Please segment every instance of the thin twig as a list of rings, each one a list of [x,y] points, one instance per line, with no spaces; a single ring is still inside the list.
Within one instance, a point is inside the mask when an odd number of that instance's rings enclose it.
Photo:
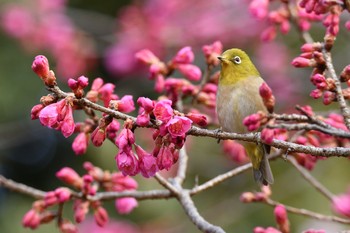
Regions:
[[[180,196],[179,194],[179,201],[185,212],[188,216],[191,221],[197,226],[200,231],[207,233],[225,233],[225,231],[221,228],[217,226],[211,224],[204,219],[199,213],[190,196],[190,194],[188,190],[183,190],[181,194]]]
[[[339,79],[335,71],[332,61],[331,53],[324,48],[323,48],[322,52],[326,63],[327,68],[329,72],[330,77],[334,80],[335,87],[337,99],[337,101],[339,104],[341,112],[344,118],[345,124],[350,131],[350,111],[348,107],[347,106],[344,96],[343,96],[341,84]]]
[[[265,202],[267,204],[272,206],[283,205],[288,212],[296,214],[310,217],[316,219],[324,221],[331,221],[346,224],[350,224],[350,220],[341,218],[340,217],[323,215],[309,210],[296,208],[295,207],[287,206],[283,204],[268,198]]]
[[[4,187],[10,189],[10,190],[25,194],[29,196],[31,196],[37,199],[41,199],[45,197],[46,192],[34,188],[14,181],[6,178],[4,176],[0,175],[0,187]]]
[[[178,167],[177,174],[175,178],[174,178],[177,183],[182,184],[186,177],[186,174],[188,162],[188,157],[185,146],[184,146],[179,150],[179,154]]]
[[[305,179],[306,180],[322,194],[328,199],[331,201],[333,200],[334,196],[331,192],[310,174],[305,168],[298,164],[294,157],[290,157],[290,155],[287,159],[301,174]]]

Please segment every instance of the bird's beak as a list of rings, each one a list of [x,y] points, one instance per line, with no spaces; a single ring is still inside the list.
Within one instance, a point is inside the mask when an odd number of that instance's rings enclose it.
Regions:
[[[223,61],[224,58],[220,56],[216,57],[221,61]]]

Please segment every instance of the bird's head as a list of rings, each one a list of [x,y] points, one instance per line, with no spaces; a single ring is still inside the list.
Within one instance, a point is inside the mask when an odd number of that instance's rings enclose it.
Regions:
[[[218,57],[221,63],[221,71],[220,82],[223,84],[233,84],[240,80],[253,76],[259,77],[260,75],[256,68],[252,62],[247,54],[243,51],[237,48],[233,48],[225,51],[222,55]]]

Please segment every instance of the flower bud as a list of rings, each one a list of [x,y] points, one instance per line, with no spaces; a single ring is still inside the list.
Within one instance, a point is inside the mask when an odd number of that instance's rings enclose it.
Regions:
[[[102,227],[106,225],[109,219],[109,217],[107,211],[101,206],[100,206],[95,209],[94,214],[95,221],[98,226]]]
[[[45,80],[49,75],[49,64],[48,60],[45,56],[41,55],[39,55],[35,57],[33,62],[32,65],[32,70],[43,80]]]
[[[61,169],[56,173],[56,177],[66,183],[75,187],[79,189],[81,188],[83,184],[83,180],[82,179],[72,168],[68,167],[65,167]]]
[[[119,214],[129,214],[132,210],[138,206],[138,203],[136,199],[131,197],[123,197],[125,198],[120,198],[116,199],[115,204],[115,206]]]
[[[275,218],[279,228],[282,233],[289,233],[290,231],[289,221],[287,216],[287,212],[284,206],[282,205],[277,205],[274,210],[274,212]]]

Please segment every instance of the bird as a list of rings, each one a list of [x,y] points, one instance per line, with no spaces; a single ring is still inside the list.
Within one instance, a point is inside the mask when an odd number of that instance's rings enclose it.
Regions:
[[[259,87],[265,82],[262,78],[259,72],[247,54],[243,50],[236,48],[225,50],[219,57],[221,67],[216,100],[216,111],[221,129],[226,132],[247,133],[248,129],[244,126],[243,122],[244,118],[259,111],[268,112],[259,93]],[[253,171],[253,175],[256,182],[264,185],[273,184],[274,180],[267,156],[270,151],[270,146],[262,143],[258,143],[241,141],[240,144],[244,146],[246,152],[252,163]]]

